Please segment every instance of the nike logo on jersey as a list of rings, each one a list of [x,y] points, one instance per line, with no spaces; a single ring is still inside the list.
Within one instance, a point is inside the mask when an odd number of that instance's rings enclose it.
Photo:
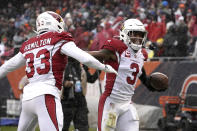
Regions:
[[[131,54],[130,51],[126,50],[125,54],[125,58],[126,57],[130,58]]]
[[[41,39],[40,41],[36,41],[32,43],[26,45],[24,49],[24,51],[26,51],[36,48],[41,47],[46,45],[50,45],[51,41],[51,38],[46,38],[48,39]]]
[[[106,40],[110,43],[112,41],[110,40]]]

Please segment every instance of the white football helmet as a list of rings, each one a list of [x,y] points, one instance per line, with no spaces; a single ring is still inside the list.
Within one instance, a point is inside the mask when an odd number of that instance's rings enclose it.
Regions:
[[[142,22],[137,19],[129,19],[125,21],[124,22],[120,30],[120,40],[124,40],[123,41],[127,46],[136,51],[137,51],[143,47],[141,46],[145,43],[147,36],[147,32]],[[136,38],[135,34],[134,36],[135,32],[138,32],[142,34],[141,37],[137,36]]]
[[[46,31],[55,31],[60,33],[60,32],[64,31],[65,25],[64,21],[60,15],[54,12],[50,11],[47,11],[42,13],[37,17],[36,22],[36,29],[39,34]]]

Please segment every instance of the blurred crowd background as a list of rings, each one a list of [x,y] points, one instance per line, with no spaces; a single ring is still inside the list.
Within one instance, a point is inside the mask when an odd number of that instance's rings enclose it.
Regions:
[[[67,27],[67,31],[71,33],[75,39],[76,44],[81,48],[85,50],[98,50],[108,38],[114,37],[118,37],[120,25],[124,19],[131,18],[138,18],[144,23],[148,32],[148,40],[144,46],[147,47],[151,47],[153,51],[148,50],[149,52],[149,58],[158,57],[181,57],[196,56],[197,24],[197,0],[33,0],[25,1],[12,0],[1,3],[0,13],[0,54],[1,60],[6,60],[8,59],[18,52],[21,45],[24,41],[37,34],[34,33],[35,27],[36,17],[41,13],[48,10],[54,11],[63,17]]]

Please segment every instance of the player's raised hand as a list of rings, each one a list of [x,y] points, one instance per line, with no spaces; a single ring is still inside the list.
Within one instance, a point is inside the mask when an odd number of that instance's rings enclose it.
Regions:
[[[117,75],[118,74],[116,70],[109,65],[105,65],[105,69],[102,71],[110,73],[115,73]]]

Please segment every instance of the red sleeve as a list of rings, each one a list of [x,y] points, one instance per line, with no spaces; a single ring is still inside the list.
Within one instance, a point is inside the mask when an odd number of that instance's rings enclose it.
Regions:
[[[51,43],[55,44],[59,42],[60,41],[64,40],[66,42],[63,42],[61,46],[60,47],[60,48],[65,44],[70,41],[74,41],[74,39],[71,34],[67,32],[63,32],[59,33],[58,32],[54,32],[53,38],[53,42]]]
[[[21,46],[19,51],[20,51],[23,55],[24,51],[25,46],[24,46],[26,42],[26,40]]]
[[[147,52],[143,47],[141,51],[144,57],[144,61],[147,61],[148,57],[148,53]]]
[[[120,53],[120,54],[125,50],[128,48],[122,41],[115,39],[110,39],[106,41],[104,45],[103,45],[101,49],[107,49],[111,51]]]
[[[73,41],[74,41],[74,40],[71,34],[67,32],[63,32],[59,33],[58,32],[54,32],[55,40],[59,41],[60,40]]]

